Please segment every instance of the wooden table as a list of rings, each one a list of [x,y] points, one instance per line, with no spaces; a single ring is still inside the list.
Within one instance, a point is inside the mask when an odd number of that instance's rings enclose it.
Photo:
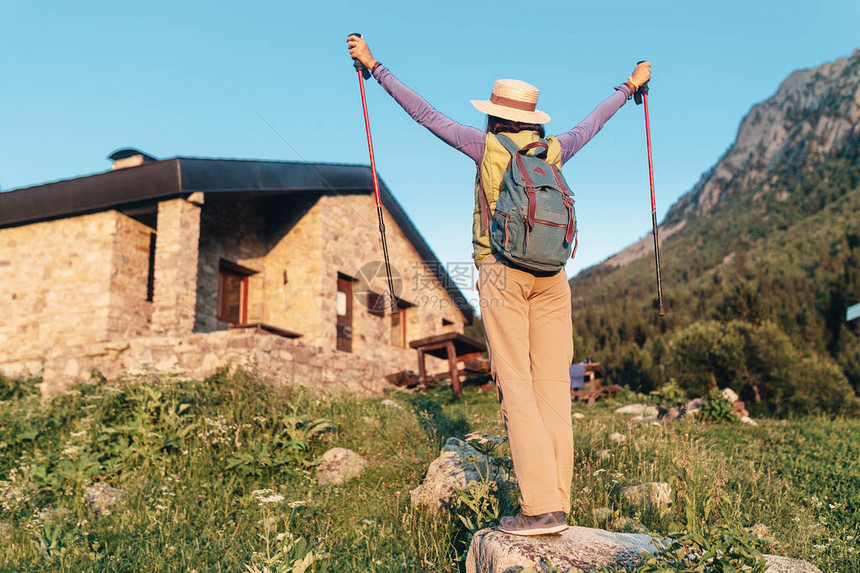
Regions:
[[[486,351],[486,345],[482,342],[456,332],[452,332],[411,341],[409,345],[418,351],[419,383],[426,387],[427,380],[439,380],[450,377],[455,398],[461,398],[460,373],[466,374],[464,369],[461,373],[458,362],[479,357],[482,352]],[[426,354],[443,359],[448,359],[449,370],[429,377],[426,372],[425,358]]]
[[[620,386],[616,385],[604,385],[604,370],[600,363],[594,362],[589,362],[584,365],[584,381],[587,388],[579,389],[571,389],[571,397],[573,401],[582,400],[587,400],[589,405],[593,406],[597,398],[605,396],[612,396],[620,390]]]

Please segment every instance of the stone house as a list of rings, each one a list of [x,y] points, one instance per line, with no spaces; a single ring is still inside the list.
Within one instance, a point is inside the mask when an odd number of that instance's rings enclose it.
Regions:
[[[449,331],[463,332],[474,313],[446,266],[438,260],[387,187],[380,181],[390,258],[395,272],[395,304],[388,298],[370,170],[367,166],[175,157],[159,161],[137,150],[125,149],[112,154],[112,171],[0,193],[0,372],[10,375],[29,373],[43,376],[43,393],[50,395],[96,370],[109,378],[143,369],[176,370],[202,377],[225,365],[253,368],[278,383],[307,385],[320,390],[378,393],[385,385],[384,374],[415,368],[415,354],[408,341]]]

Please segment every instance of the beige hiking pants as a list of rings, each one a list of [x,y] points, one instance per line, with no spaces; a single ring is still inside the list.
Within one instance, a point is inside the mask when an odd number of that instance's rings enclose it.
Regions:
[[[521,510],[526,516],[570,509],[570,491],[573,469],[573,447],[569,369],[573,356],[570,288],[563,270],[550,277],[540,277],[506,265],[495,254],[482,261],[479,273],[479,286],[482,318],[487,339],[491,363],[499,393],[502,418],[507,431],[516,475],[521,493]]]

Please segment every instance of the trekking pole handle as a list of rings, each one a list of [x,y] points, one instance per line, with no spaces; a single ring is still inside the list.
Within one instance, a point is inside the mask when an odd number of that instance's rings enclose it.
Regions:
[[[633,96],[636,105],[642,104],[643,100],[643,95],[648,95],[648,83],[646,83],[641,85],[634,93]],[[641,61],[637,62],[637,66],[647,61],[646,59]]]
[[[366,80],[370,78],[371,74],[369,70],[356,58],[353,58],[354,63],[354,67],[357,72],[361,73],[363,78]],[[353,33],[352,35],[360,38],[363,36],[359,33]]]

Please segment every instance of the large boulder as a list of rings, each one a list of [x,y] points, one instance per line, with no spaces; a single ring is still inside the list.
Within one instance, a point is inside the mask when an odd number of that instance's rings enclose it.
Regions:
[[[322,455],[322,460],[316,471],[317,480],[319,485],[337,485],[342,484],[350,479],[359,475],[370,465],[367,460],[355,452],[346,448],[339,447],[330,449]]]
[[[430,464],[423,484],[410,491],[412,507],[423,509],[431,513],[436,513],[442,508],[450,505],[455,499],[457,489],[464,489],[469,481],[479,481],[487,479],[501,483],[506,481],[504,470],[499,463],[499,459],[489,455],[489,464],[486,456],[465,442],[453,437],[448,439],[442,449],[439,457]]]
[[[599,567],[634,567],[641,561],[643,553],[656,554],[656,549],[649,535],[630,533],[616,533],[604,530],[573,526],[556,535],[525,537],[506,534],[495,529],[485,529],[476,533],[472,540],[466,559],[466,573],[510,573],[523,570],[546,571],[545,563],[551,565],[560,571],[567,571],[573,568],[589,571]],[[808,562],[774,555],[764,555],[768,573],[822,573],[819,569]]]
[[[574,567],[586,570],[601,566],[614,567],[634,566],[643,552],[656,552],[650,536],[641,534],[627,534],[574,526],[557,535],[527,537],[510,535],[494,529],[485,529],[476,533],[472,540],[466,559],[466,573],[505,573],[525,568],[543,571],[541,560],[564,572]]]

